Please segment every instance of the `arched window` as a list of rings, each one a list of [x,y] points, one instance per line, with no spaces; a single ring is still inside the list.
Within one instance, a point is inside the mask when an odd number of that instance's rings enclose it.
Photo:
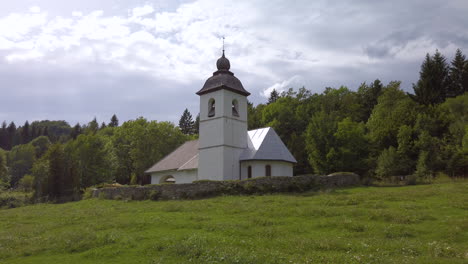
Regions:
[[[208,117],[212,117],[215,116],[215,100],[212,98],[211,98],[208,103]]]
[[[248,177],[249,179],[252,178],[252,167],[250,166],[248,166]]]
[[[265,168],[265,176],[271,176],[271,166],[270,165],[266,165]]]
[[[176,182],[175,179],[172,175],[167,175],[163,177],[162,177],[160,181],[160,185],[162,183],[174,183]]]
[[[232,115],[237,117],[239,116],[238,107],[238,102],[235,98],[232,102]]]

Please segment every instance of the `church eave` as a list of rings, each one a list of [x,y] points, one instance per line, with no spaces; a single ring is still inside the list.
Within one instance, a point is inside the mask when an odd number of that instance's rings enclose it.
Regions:
[[[245,96],[249,96],[251,94],[245,90],[241,90],[229,87],[230,86],[223,85],[222,86],[210,88],[204,88],[197,92],[196,94],[200,96],[204,94],[205,94],[223,89],[228,90],[241,95]]]

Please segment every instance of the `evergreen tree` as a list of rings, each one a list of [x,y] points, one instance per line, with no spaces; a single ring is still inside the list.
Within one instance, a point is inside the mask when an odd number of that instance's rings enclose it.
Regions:
[[[273,103],[277,101],[279,98],[280,97],[278,91],[277,93],[276,89],[273,89],[271,93],[270,92],[270,97],[268,98],[268,102],[267,104]]]
[[[48,151],[49,167],[48,192],[50,197],[54,199],[61,197],[64,192],[64,187],[65,182],[63,178],[64,178],[65,174],[65,160],[64,158],[65,154],[63,148],[61,144],[53,144]]]
[[[8,138],[7,125],[5,121],[4,120],[0,129],[0,148],[5,149],[7,149],[8,143]]]
[[[200,118],[200,114],[197,114],[193,127],[194,129],[194,134],[199,134],[199,128]]]
[[[409,93],[409,95],[413,100],[421,104],[430,105],[438,104],[444,102],[446,97],[449,84],[449,68],[443,55],[436,49],[436,53],[431,57],[428,53],[425,60],[421,66],[420,78],[416,84],[413,84],[414,95]]]
[[[105,123],[106,122],[102,122],[100,128],[98,129],[103,129],[107,127]]]
[[[76,139],[81,133],[82,135],[82,129],[79,123],[77,123],[72,129],[70,135],[70,136],[72,139]]]
[[[455,97],[464,93],[468,90],[468,61],[466,61],[466,58],[462,53],[460,49],[457,49],[456,54],[453,60],[452,60],[449,72],[450,85],[448,86],[447,97]]]
[[[107,125],[110,127],[118,127],[119,125],[119,121],[115,114],[111,117],[111,120],[109,124]]]
[[[91,133],[96,133],[98,131],[99,127],[99,125],[95,117],[90,123],[89,121],[88,127],[88,131]]]
[[[41,135],[48,137],[49,137],[49,131],[48,126],[45,126],[42,131]]]
[[[30,126],[28,121],[26,121],[21,130],[21,143],[23,144],[27,144],[30,140]]]
[[[179,121],[179,127],[182,133],[188,135],[193,134],[194,132],[194,121],[193,121],[191,113],[187,110],[189,109],[185,109]]]
[[[33,122],[31,125],[31,134],[30,132],[31,140],[32,140],[39,136],[40,136],[39,133],[37,126],[37,124]]]
[[[11,122],[7,128],[7,143],[6,150],[10,150],[14,145],[14,141],[16,133],[16,124],[15,126],[14,122]]]

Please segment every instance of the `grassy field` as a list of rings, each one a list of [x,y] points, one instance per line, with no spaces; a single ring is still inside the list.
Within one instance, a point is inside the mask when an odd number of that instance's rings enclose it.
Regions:
[[[402,187],[366,187],[342,189],[329,192],[283,195],[247,196],[230,196],[194,201],[139,202],[133,201],[88,200],[57,205],[43,204],[0,210],[0,263],[7,263],[468,263],[468,181],[462,182]]]

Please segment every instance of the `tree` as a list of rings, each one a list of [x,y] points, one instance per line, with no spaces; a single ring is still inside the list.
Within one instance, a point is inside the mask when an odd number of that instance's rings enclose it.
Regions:
[[[370,86],[364,83],[358,88],[357,95],[360,106],[361,104],[362,111],[361,116],[358,121],[362,121],[367,122],[371,114],[373,109],[378,102],[378,98],[382,93],[384,88],[380,80],[376,79]]]
[[[462,53],[460,49],[457,49],[454,59],[452,60],[449,72],[450,85],[448,86],[447,97],[455,97],[463,94],[468,91],[468,62],[465,57]]]
[[[179,121],[179,127],[182,133],[188,135],[194,134],[194,121],[193,121],[191,113],[187,110],[189,109],[185,109]]]
[[[417,102],[424,105],[432,105],[444,102],[447,95],[447,91],[450,84],[449,79],[449,68],[443,55],[436,49],[436,53],[432,57],[427,53],[426,58],[421,66],[420,77],[417,83],[413,85],[414,94],[408,94],[412,99]]]
[[[397,147],[397,136],[399,128],[403,125],[413,125],[415,121],[418,109],[416,104],[400,89],[400,82],[391,82],[384,90],[383,94],[378,99],[378,103],[374,108],[370,117],[366,125],[369,131],[369,135],[370,139],[377,148],[379,154],[382,149],[388,148],[390,146]]]
[[[93,134],[97,132],[99,129],[99,125],[95,117],[91,122],[88,123],[87,129],[86,133],[93,133]]]
[[[194,127],[194,134],[199,134],[200,117],[200,114],[198,113],[195,120],[193,127]]]
[[[7,161],[7,157],[6,152],[2,149],[0,147],[0,190],[3,189],[4,189],[10,186],[10,178],[8,172]]]
[[[116,181],[123,184],[128,184],[132,173],[135,173],[138,178],[138,182],[142,183],[144,179],[144,171],[168,154],[184,142],[190,138],[183,134],[178,127],[169,122],[164,122],[148,121],[142,117],[138,119],[125,122],[116,129],[112,139],[116,160],[115,164],[116,170]]]
[[[115,176],[114,169],[116,165],[113,163],[114,159],[112,151],[113,151],[110,139],[99,134],[82,134],[75,140],[66,145],[65,151],[70,154],[70,159],[73,160],[73,167],[80,180],[80,188],[84,188],[101,183],[108,183],[113,181]]]
[[[105,123],[106,122],[102,122],[100,128],[99,127],[100,130],[106,128],[107,127]]]
[[[35,147],[35,154],[36,158],[40,158],[45,154],[52,143],[51,142],[48,137],[44,136],[41,136],[34,139],[34,140],[29,143],[30,144]]]
[[[111,120],[109,124],[107,125],[110,127],[118,127],[119,125],[119,121],[116,115],[114,114],[111,118]]]
[[[12,148],[12,149],[8,154],[8,165],[10,169],[10,176],[11,174],[10,185],[15,188],[19,181],[24,175],[29,174],[35,160],[36,155],[34,146],[30,144],[23,145],[18,145]]]
[[[82,135],[82,129],[79,123],[77,123],[72,129],[70,135],[70,136],[72,139],[76,139],[81,133]]]
[[[401,171],[400,166],[401,164],[399,156],[396,149],[392,146],[390,146],[390,147],[382,151],[378,158],[377,162],[376,175],[379,179],[384,180],[382,179],[387,179],[391,176],[399,176],[401,175]]]
[[[273,89],[270,94],[270,98],[269,96],[267,104],[273,103],[276,102],[279,98],[280,97],[278,91],[277,93],[276,89]]]
[[[334,164],[329,161],[335,151],[335,137],[333,136],[336,131],[337,126],[336,117],[326,113],[323,110],[313,115],[307,128],[305,139],[306,139],[306,147],[310,164],[315,173],[326,174],[334,171]]]
[[[12,122],[8,125],[7,130],[7,144],[5,149],[8,150],[9,150],[16,144],[14,144],[16,133],[16,126],[14,122]]]
[[[22,144],[26,144],[29,143],[30,139],[31,139],[30,134],[30,126],[28,121],[27,120],[21,129],[21,142]]]
[[[3,121],[0,130],[0,148],[5,149],[7,149],[9,142],[8,136],[7,125],[5,121]]]

